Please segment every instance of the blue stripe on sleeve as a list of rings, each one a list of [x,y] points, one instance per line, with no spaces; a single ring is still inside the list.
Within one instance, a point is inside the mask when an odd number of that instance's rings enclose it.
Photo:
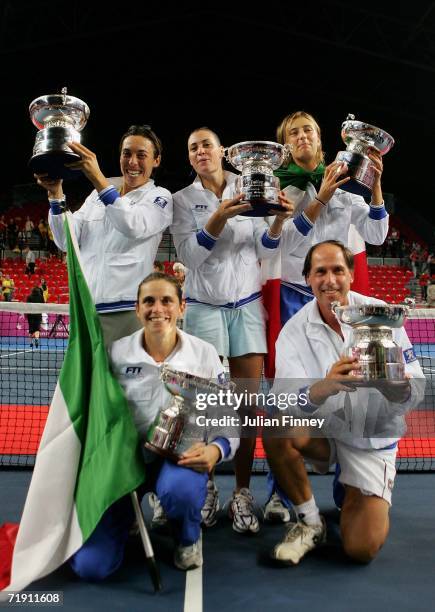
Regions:
[[[302,213],[293,219],[293,221],[297,229],[302,235],[306,236],[309,232],[312,229],[313,225],[303,211]]]
[[[200,230],[196,234],[197,241],[199,245],[204,247],[208,250],[211,251],[216,242],[216,238],[214,238],[204,229]]]
[[[262,237],[262,243],[265,248],[273,249],[277,248],[280,242],[281,237],[273,238],[268,234],[268,230],[265,230],[265,231]]]
[[[52,215],[57,215],[62,213],[62,205],[66,204],[65,203],[65,200],[59,200],[51,199],[53,200],[49,200],[50,207]]]
[[[307,386],[305,387],[304,387],[299,390],[298,399],[298,405],[300,409],[304,412],[308,413],[312,413],[316,411],[319,407],[319,406],[314,405],[309,402],[309,387]],[[303,395],[307,397],[308,401],[308,403],[302,402],[301,399],[301,395]]]
[[[98,193],[98,196],[105,206],[112,204],[120,197],[119,193],[113,185],[110,185]]]
[[[223,437],[217,437],[210,442],[214,443],[219,446],[220,449],[222,454],[222,459],[224,459],[228,457],[230,453],[231,449],[230,443],[228,439]]]
[[[375,206],[370,205],[369,219],[370,218],[376,220],[380,220],[386,217],[387,213],[384,205],[375,207]]]

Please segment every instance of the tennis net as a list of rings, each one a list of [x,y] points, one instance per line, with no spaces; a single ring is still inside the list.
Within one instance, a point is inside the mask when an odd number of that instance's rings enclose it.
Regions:
[[[0,466],[32,466],[34,461],[66,350],[69,330],[68,305],[50,304],[4,303],[0,302]],[[408,431],[399,444],[398,469],[402,471],[435,471],[435,309],[412,309],[405,326],[427,380],[424,400],[417,409],[407,415]],[[258,437],[254,466],[254,472],[261,473],[268,469],[261,441]],[[29,335],[29,324],[33,326],[39,322],[39,342]]]
[[[3,302],[0,305],[0,465],[26,466],[33,465],[67,346],[69,329],[68,305],[50,304],[11,303]],[[29,333],[34,329],[38,329],[39,333]]]

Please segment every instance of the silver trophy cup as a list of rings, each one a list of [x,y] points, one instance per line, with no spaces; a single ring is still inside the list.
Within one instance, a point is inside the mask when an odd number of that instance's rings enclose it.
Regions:
[[[61,94],[46,95],[33,100],[28,108],[32,122],[38,129],[33,150],[33,155],[30,160],[29,167],[36,174],[47,174],[52,178],[76,178],[80,173],[64,166],[66,164],[78,161],[81,158],[68,147],[69,142],[80,142],[80,132],[85,126],[89,117],[90,111],[86,103],[77,98],[67,95],[67,91],[64,87]]]
[[[342,306],[338,303],[333,303],[332,308],[338,320],[342,323],[349,325],[353,328],[352,336],[347,351],[349,355],[357,357],[362,371],[357,373],[362,376],[365,382],[376,380],[384,380],[402,382],[405,378],[405,369],[402,349],[393,340],[393,328],[403,327],[408,310],[406,306],[396,305],[369,304],[350,306]]]
[[[219,384],[211,380],[191,375],[185,372],[174,370],[165,364],[161,370],[160,377],[166,387],[173,395],[169,404],[159,411],[154,422],[148,430],[144,445],[149,450],[173,461],[178,461],[182,453],[194,443],[203,440],[198,440],[198,427],[195,422],[197,413],[195,403],[197,393],[217,393],[222,390],[232,390],[235,386],[230,382]]]
[[[346,151],[341,151],[337,154],[336,161],[345,162],[348,167],[348,175],[352,179],[339,187],[346,191],[363,196],[365,198],[371,197],[375,176],[371,161],[368,156],[368,152],[371,147],[377,149],[381,155],[385,155],[393,146],[395,141],[388,133],[372,125],[356,120],[353,114],[349,114],[342,125],[341,136],[347,147]]]
[[[258,217],[275,214],[277,212],[286,210],[280,205],[278,198],[280,187],[279,179],[273,175],[273,171],[281,166],[286,155],[286,146],[274,142],[262,141],[248,141],[234,144],[226,150],[226,160],[242,173],[236,180],[236,194],[245,193],[245,201],[252,205],[252,210],[241,214],[245,216]]]

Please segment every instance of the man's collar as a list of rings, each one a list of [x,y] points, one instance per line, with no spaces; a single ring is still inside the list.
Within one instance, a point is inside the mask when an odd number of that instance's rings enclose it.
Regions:
[[[316,324],[320,324],[325,326],[330,327],[323,319],[321,315],[318,303],[315,297],[314,300],[309,304],[312,304],[312,307],[309,312],[307,319],[309,323]],[[347,295],[348,303],[347,305],[355,305],[355,297],[352,291],[349,291]]]

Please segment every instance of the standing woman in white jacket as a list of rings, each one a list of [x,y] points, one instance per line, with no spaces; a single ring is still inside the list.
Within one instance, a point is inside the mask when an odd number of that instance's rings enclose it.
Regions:
[[[174,195],[174,221],[171,228],[178,256],[188,269],[185,282],[186,309],[184,319],[184,330],[213,344],[221,358],[228,357],[231,378],[243,380],[243,390],[256,393],[261,375],[264,355],[267,351],[265,331],[265,316],[261,296],[260,259],[272,257],[279,245],[283,222],[292,215],[293,205],[284,195],[280,194],[280,201],[287,212],[278,214],[270,228],[264,220],[242,215],[251,209],[250,205],[243,202],[243,194],[234,196],[235,174],[223,170],[224,150],[217,135],[209,128],[199,128],[191,133],[188,140],[189,162],[197,175],[193,183]],[[233,519],[233,528],[238,532],[258,532],[259,525],[253,506],[253,500],[249,487],[255,443],[255,434],[242,439],[235,459],[236,475],[236,487],[229,508],[230,515]],[[214,524],[218,505],[217,490],[212,480],[203,513],[203,522],[207,525]],[[246,384],[247,379],[252,381],[252,385]]]
[[[172,222],[172,197],[168,190],[155,185],[152,176],[161,161],[162,148],[161,141],[148,125],[130,126],[120,141],[120,158],[121,178],[107,179],[101,171],[96,155],[82,144],[72,142],[68,146],[81,157],[76,163],[69,164],[70,168],[81,170],[93,185],[94,189],[79,210],[73,214],[74,230],[78,241],[85,275],[102,324],[106,346],[115,340],[137,330],[139,323],[135,314],[136,289],[142,279],[151,272],[162,233]],[[47,190],[50,205],[49,222],[57,247],[65,251],[66,247],[62,216],[65,200],[61,179],[51,179],[46,175],[35,175],[38,184]]]
[[[291,153],[289,163],[275,172],[285,193],[295,201],[295,213],[294,224],[301,233],[305,234],[307,239],[295,250],[291,234],[287,242],[287,230],[283,233],[281,249],[282,265],[281,290],[281,313],[282,325],[303,306],[314,298],[312,292],[307,285],[302,273],[304,259],[311,246],[326,240],[337,240],[349,247],[349,229],[353,224],[365,242],[377,245],[383,244],[388,232],[388,216],[384,204],[381,183],[381,177],[383,169],[382,157],[377,149],[371,148],[369,155],[375,175],[375,180],[370,204],[366,203],[362,196],[350,193],[342,189],[350,179],[346,176],[347,166],[340,162],[333,162],[325,167],[322,147],[320,127],[312,115],[303,111],[297,111],[285,117],[277,129],[277,142],[288,145]]]

